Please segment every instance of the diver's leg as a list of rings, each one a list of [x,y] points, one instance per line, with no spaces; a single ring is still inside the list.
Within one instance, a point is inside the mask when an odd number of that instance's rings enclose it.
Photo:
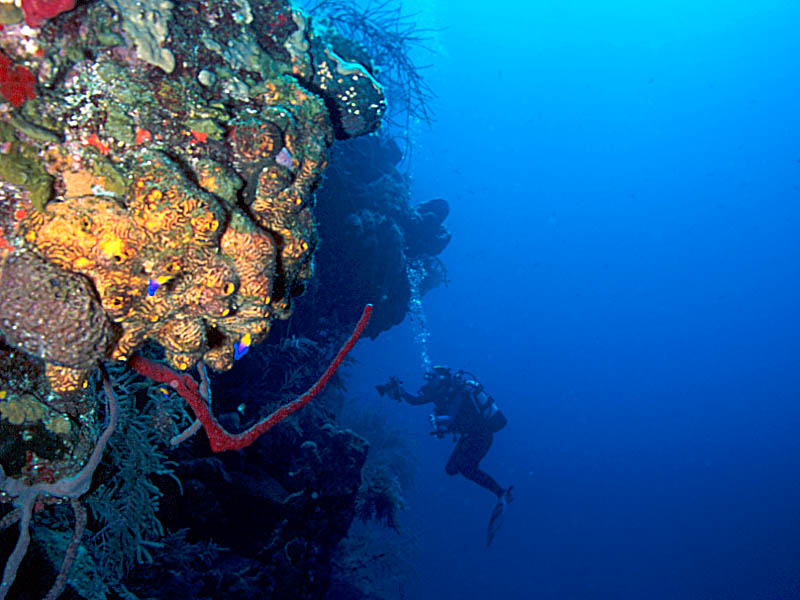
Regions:
[[[468,472],[462,471],[462,475],[472,481],[484,488],[490,491],[499,498],[505,494],[505,490],[490,475],[484,471],[477,468]]]
[[[459,472],[465,477],[499,497],[506,492],[489,474],[479,468],[479,463],[486,455],[493,441],[493,436],[491,432],[477,434],[471,433],[463,435],[459,441],[447,465],[447,472],[451,474]]]
[[[445,470],[448,475],[455,475],[461,472],[462,466],[464,464],[466,455],[465,446],[465,436],[461,436],[458,441],[445,467]]]

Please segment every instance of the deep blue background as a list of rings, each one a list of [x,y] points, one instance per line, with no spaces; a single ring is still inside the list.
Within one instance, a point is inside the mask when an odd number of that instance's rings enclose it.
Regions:
[[[396,423],[405,427],[422,461],[406,515],[407,530],[419,543],[415,582],[404,590],[406,598],[668,599],[800,599],[800,205],[800,3],[793,0],[736,2],[551,0],[501,3],[420,1],[404,5],[425,26],[442,28],[430,42],[436,52],[428,78],[438,95],[434,127],[420,129],[412,165],[414,202],[440,196],[450,201],[453,241],[443,255],[451,284],[424,297],[432,361],[474,371],[510,418],[483,465],[504,485],[514,483],[517,497],[491,549],[485,547],[485,528],[494,500],[487,492],[442,470],[453,444],[428,436],[425,407],[384,406]],[[382,403],[371,387],[398,373],[414,391],[421,381],[420,349],[409,323],[358,347],[353,386],[367,402]]]

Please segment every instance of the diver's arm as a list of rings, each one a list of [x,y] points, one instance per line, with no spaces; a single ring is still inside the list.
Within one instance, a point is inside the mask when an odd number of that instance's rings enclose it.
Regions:
[[[387,396],[399,402],[404,401],[412,405],[420,405],[432,402],[432,400],[425,397],[421,392],[416,395],[412,395],[405,390],[402,385],[402,382],[399,378],[392,376],[386,384],[375,386],[381,396]]]
[[[431,403],[434,399],[429,398],[422,394],[413,395],[402,389],[400,391],[400,399],[406,402],[411,405],[421,405]]]

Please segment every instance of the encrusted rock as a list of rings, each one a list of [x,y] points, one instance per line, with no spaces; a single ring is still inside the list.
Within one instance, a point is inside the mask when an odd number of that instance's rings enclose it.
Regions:
[[[12,329],[20,317],[8,314],[8,342],[45,360],[45,370],[55,390],[79,389],[99,358],[125,360],[149,339],[161,345],[171,366],[182,371],[201,359],[216,370],[230,369],[242,346],[264,340],[273,320],[290,317],[293,299],[303,292],[313,272],[314,252],[318,244],[314,191],[326,166],[333,138],[365,134],[378,128],[384,107],[381,88],[363,65],[340,58],[316,32],[311,19],[284,0],[249,1],[96,0],[84,2],[48,21],[39,36],[12,24],[0,32],[0,48],[14,65],[37,74],[38,93],[13,113],[0,111],[0,158],[0,235],[0,258],[33,252],[54,269],[77,276],[83,287],[72,286],[73,304],[108,322],[101,339],[89,331],[87,341],[66,350],[60,346],[81,335],[71,308],[62,321],[74,328],[61,342],[49,341],[27,321],[24,329]],[[51,313],[50,301],[13,282],[16,302],[29,301],[36,319]]]
[[[39,358],[58,365],[79,369],[90,369],[105,355],[113,337],[111,325],[88,279],[80,275],[66,271],[27,250],[9,255],[0,267],[0,330],[9,344]]]

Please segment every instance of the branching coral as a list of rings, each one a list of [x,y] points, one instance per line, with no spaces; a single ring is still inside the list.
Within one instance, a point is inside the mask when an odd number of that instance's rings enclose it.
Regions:
[[[30,526],[35,504],[39,498],[71,500],[75,513],[76,523],[73,541],[68,548],[64,563],[53,587],[48,595],[46,600],[53,600],[61,593],[86,521],[85,512],[77,500],[88,491],[94,472],[99,464],[108,440],[116,429],[118,417],[118,403],[107,374],[103,371],[103,383],[108,402],[108,423],[83,468],[72,476],[52,482],[38,481],[30,484],[23,480],[8,476],[0,466],[0,489],[13,503],[17,510],[12,512],[12,518],[19,521],[19,535],[15,548],[7,561],[0,584],[0,600],[6,597],[15,579],[18,568],[27,551],[30,540]]]
[[[387,469],[380,467],[366,468],[362,474],[364,481],[356,502],[356,514],[363,521],[368,521],[372,519],[395,531],[399,531],[398,513],[405,509],[405,504],[400,483],[397,477]]]
[[[111,365],[109,369],[119,398],[120,420],[115,434],[108,445],[104,459],[103,477],[97,477],[96,486],[84,501],[92,516],[93,534],[86,543],[95,564],[95,573],[87,573],[86,588],[97,588],[102,584],[117,588],[125,575],[136,565],[152,563],[152,553],[165,533],[157,514],[163,493],[158,486],[180,488],[180,483],[174,475],[175,462],[167,458],[167,449],[164,443],[174,430],[174,418],[182,412],[180,399],[169,398],[152,382],[142,380],[133,372],[118,365]]]

